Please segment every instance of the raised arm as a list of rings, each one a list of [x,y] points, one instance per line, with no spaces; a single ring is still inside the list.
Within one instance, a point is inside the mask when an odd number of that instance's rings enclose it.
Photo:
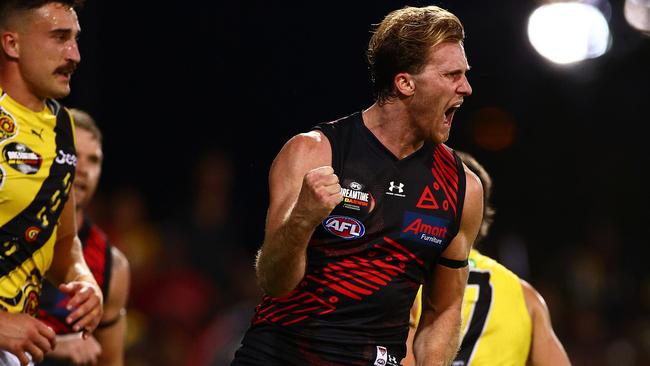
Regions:
[[[331,166],[331,147],[326,137],[319,132],[315,131],[298,135],[289,140],[277,155],[271,167],[269,178],[270,202],[267,213],[264,243],[257,254],[256,271],[259,283],[266,294],[275,297],[286,295],[296,287],[304,275],[306,267],[306,256],[307,244],[315,229],[342,199],[339,182]]]
[[[542,296],[530,284],[523,280],[521,280],[522,287],[525,299],[533,324],[533,333],[528,365],[537,366],[570,366],[571,364],[566,351],[557,337],[553,329],[548,308]]]
[[[460,339],[461,315],[461,307],[468,276],[468,269],[467,265],[460,268],[452,268],[438,263],[432,273],[423,286],[423,297],[421,317],[415,336],[413,351],[417,365],[449,365],[454,358],[458,350]],[[441,254],[442,258],[453,261],[466,261],[473,242],[479,230],[482,221],[483,203],[483,189],[480,181],[474,173],[465,168],[466,180],[466,191],[465,202],[459,231],[446,250]]]

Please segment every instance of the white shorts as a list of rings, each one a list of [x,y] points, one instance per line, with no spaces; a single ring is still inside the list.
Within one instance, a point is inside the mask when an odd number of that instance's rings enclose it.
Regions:
[[[20,362],[18,358],[14,355],[13,354],[3,350],[0,350],[0,366],[20,366]],[[31,360],[31,355],[27,353],[27,357]],[[34,365],[31,361],[28,365],[32,366]]]

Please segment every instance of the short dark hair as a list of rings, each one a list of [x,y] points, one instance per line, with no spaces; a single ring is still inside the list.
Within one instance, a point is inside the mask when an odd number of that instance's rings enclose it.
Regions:
[[[85,0],[0,0],[0,29],[6,26],[7,22],[11,15],[18,11],[25,11],[39,8],[44,5],[51,3],[60,3],[75,8],[83,6]]]
[[[487,171],[473,156],[466,152],[460,151],[455,151],[468,168],[477,175],[482,184],[483,190],[483,218],[480,230],[474,243],[477,243],[484,239],[487,235],[490,227],[494,220],[495,210],[491,204],[492,188],[492,179]]]
[[[83,129],[91,133],[96,140],[102,145],[103,140],[102,133],[95,121],[90,114],[84,111],[79,109],[71,108],[70,112],[73,118],[74,124],[76,129]]]

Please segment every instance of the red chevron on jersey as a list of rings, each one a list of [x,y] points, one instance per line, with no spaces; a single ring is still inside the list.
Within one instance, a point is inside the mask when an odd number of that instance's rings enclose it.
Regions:
[[[453,156],[449,150],[443,145],[437,145],[434,151],[434,162],[431,171],[435,178],[438,188],[442,189],[447,199],[443,203],[443,209],[446,211],[451,207],[456,215],[457,211],[458,197],[458,169]],[[434,184],[434,190],[436,187]]]
[[[393,239],[385,237],[385,243],[373,245],[374,250],[368,251],[365,257],[356,256],[337,262],[329,263],[320,271],[315,271],[313,275],[306,275],[299,287],[286,296],[277,298],[265,296],[262,303],[257,307],[253,325],[264,321],[279,322],[284,326],[299,322],[311,316],[321,316],[335,311],[341,296],[358,301],[373,294],[390,283],[395,277],[404,274],[407,261],[414,261],[421,265],[423,261]],[[317,288],[313,293],[303,288]]]

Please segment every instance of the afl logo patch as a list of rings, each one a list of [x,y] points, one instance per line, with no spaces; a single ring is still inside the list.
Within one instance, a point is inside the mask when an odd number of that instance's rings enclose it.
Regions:
[[[364,187],[359,183],[354,181],[350,183],[350,189],[355,190],[360,190]]]
[[[0,108],[0,142],[3,140],[14,137],[16,133],[16,123],[14,118],[1,107]]]
[[[354,218],[343,216],[328,216],[322,223],[323,227],[329,232],[344,239],[348,240],[361,238],[365,233],[365,228],[361,222]]]
[[[14,142],[4,147],[3,151],[3,155],[8,165],[14,169],[24,174],[32,175],[38,172],[42,163],[42,157],[38,154],[32,151],[30,148],[23,144]]]
[[[41,231],[41,229],[34,226],[30,226],[25,232],[25,240],[28,242],[33,242],[37,239],[39,234]]]

